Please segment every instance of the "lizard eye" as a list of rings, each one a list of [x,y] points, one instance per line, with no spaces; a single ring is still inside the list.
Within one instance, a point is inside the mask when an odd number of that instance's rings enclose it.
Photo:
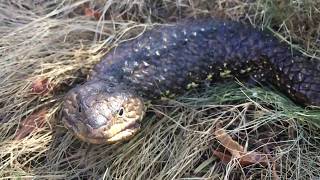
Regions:
[[[121,106],[120,110],[118,110],[118,114],[120,117],[123,116],[124,112],[124,110]]]

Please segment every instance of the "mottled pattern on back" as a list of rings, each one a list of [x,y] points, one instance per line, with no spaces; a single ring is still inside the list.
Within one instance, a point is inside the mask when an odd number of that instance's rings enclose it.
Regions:
[[[203,83],[205,81],[215,81],[229,77],[236,77],[241,78],[251,76],[260,81],[267,81],[277,86],[294,100],[301,103],[309,105],[320,105],[320,63],[316,60],[311,60],[292,50],[287,44],[281,43],[274,37],[266,32],[262,32],[247,25],[235,22],[225,21],[207,20],[197,20],[171,25],[156,26],[151,30],[146,32],[138,38],[121,44],[108,53],[102,62],[96,65],[92,74],[91,79],[105,79],[107,84],[118,84],[148,99],[170,94],[179,94],[192,86]]]

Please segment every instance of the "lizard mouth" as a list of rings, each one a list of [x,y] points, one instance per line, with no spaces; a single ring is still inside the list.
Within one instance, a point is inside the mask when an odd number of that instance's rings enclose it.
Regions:
[[[109,133],[113,131],[113,133],[111,137],[107,139],[107,143],[113,143],[130,139],[132,137],[140,130],[141,125],[137,122],[132,122],[128,124],[123,128],[119,131],[113,130],[113,128],[111,128],[109,129]],[[118,129],[117,127],[116,129]]]
[[[134,121],[134,122],[127,123],[123,123],[115,124],[110,127],[104,126],[96,129],[90,128],[85,128],[88,130],[81,131],[77,130],[73,131],[79,139],[84,140],[82,141],[88,142],[94,144],[103,144],[107,143],[108,144],[112,144],[117,142],[121,142],[129,139],[139,132],[141,126],[139,122],[138,121]],[[66,124],[69,128],[68,124]],[[90,131],[90,133],[87,132]]]

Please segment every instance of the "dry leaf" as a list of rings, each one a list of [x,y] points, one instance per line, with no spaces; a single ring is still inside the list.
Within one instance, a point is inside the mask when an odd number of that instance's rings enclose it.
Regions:
[[[213,150],[213,154],[219,158],[222,162],[226,164],[230,162],[232,158],[232,156],[228,154],[224,153],[226,152],[222,152],[215,150]]]
[[[44,127],[45,123],[46,115],[48,112],[47,108],[44,108],[39,111],[33,113],[26,118],[22,120],[20,124],[20,128],[18,130],[15,135],[15,140],[20,140],[24,138],[33,132],[34,132]]]
[[[96,19],[97,20],[99,20],[101,16],[101,12],[99,12],[93,9],[88,7],[84,7],[84,15],[88,17],[92,17]]]
[[[226,154],[222,152],[216,151],[213,152],[216,156],[220,158],[223,162],[228,162],[233,158],[238,158],[241,166],[246,166],[254,164],[260,164],[264,166],[268,165],[270,161],[267,156],[268,155],[262,154],[260,154],[256,152],[246,152],[243,147],[239,143],[232,139],[232,137],[228,134],[227,134],[225,130],[221,128],[218,128],[214,133],[216,137],[223,146],[229,151],[232,156]]]
[[[48,79],[43,79],[39,78],[35,80],[32,83],[31,88],[31,92],[33,93],[40,94],[44,94],[50,91],[51,87],[51,86],[48,81]]]
[[[248,154],[248,152],[242,156],[239,160],[239,161],[242,166],[246,166],[254,164],[260,164],[264,166],[268,166],[269,163],[270,165],[270,161],[267,156],[268,155],[262,154],[260,154],[256,152],[249,152]]]
[[[276,180],[280,180],[280,178],[277,173],[276,166],[275,162],[273,160],[273,165],[272,169],[273,179]]]
[[[221,128],[220,128],[214,132],[214,133],[216,137],[223,146],[236,158],[240,158],[242,153],[244,152],[244,148],[237,142],[233,140],[231,136],[227,134],[225,130]]]

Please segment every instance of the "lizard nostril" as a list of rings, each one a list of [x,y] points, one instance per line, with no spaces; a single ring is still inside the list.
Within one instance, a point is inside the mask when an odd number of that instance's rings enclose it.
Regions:
[[[123,108],[121,108],[118,113],[119,116],[122,116],[124,112]]]

